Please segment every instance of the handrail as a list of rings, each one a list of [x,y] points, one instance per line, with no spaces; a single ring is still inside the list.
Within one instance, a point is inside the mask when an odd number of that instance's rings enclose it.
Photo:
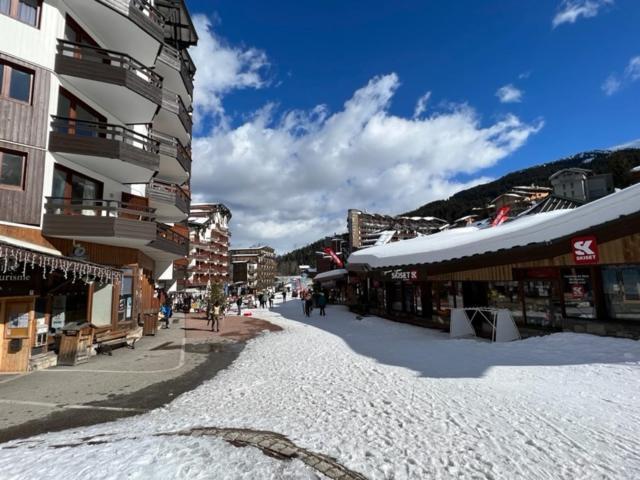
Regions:
[[[165,239],[177,244],[182,245],[189,245],[189,239],[173,230],[167,225],[161,223],[157,223],[157,237]]]
[[[156,8],[147,0],[131,0],[130,5],[140,11],[144,14],[155,23],[160,26],[164,28],[166,20],[163,14]]]
[[[46,197],[45,211],[47,214],[62,215],[98,216],[115,217],[128,216],[138,217],[137,220],[151,222],[155,220],[155,213],[156,209],[140,205],[115,200],[93,199],[74,199],[67,197]]]
[[[174,183],[165,182],[157,179],[153,179],[149,184],[150,189],[165,193],[174,194],[178,197],[182,198],[184,202],[186,202],[188,206],[191,200],[189,195],[185,192],[183,188],[178,185]]]
[[[147,67],[137,60],[125,53],[110,50],[85,44],[58,39],[57,52],[60,55],[72,57],[77,57],[83,60],[93,61],[97,63],[104,63],[108,62],[109,65],[121,68],[144,75],[149,83],[158,88],[162,88],[162,78],[159,74]],[[141,75],[137,76],[144,79]]]
[[[159,142],[161,150],[163,146],[176,149],[175,154],[172,152],[167,154],[175,157],[185,170],[186,171],[190,172],[191,157],[187,149],[178,138],[173,137],[154,130],[150,134],[153,139]]]
[[[53,132],[82,137],[97,137],[122,142],[145,151],[148,151],[155,154],[159,154],[160,145],[158,141],[152,138],[120,125],[76,119],[52,115],[51,127]]]

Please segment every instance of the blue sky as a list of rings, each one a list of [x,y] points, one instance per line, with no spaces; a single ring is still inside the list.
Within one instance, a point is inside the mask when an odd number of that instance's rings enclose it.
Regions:
[[[199,64],[212,59],[203,48],[228,50],[245,63],[221,85],[216,84],[196,95],[196,102],[213,95],[219,106],[200,110],[197,116],[200,145],[196,145],[194,169],[199,161],[208,163],[201,176],[215,175],[211,155],[224,155],[230,142],[237,142],[240,132],[253,153],[264,147],[256,156],[279,157],[281,163],[247,181],[247,187],[256,187],[256,182],[271,182],[271,175],[300,173],[292,167],[308,147],[269,144],[283,129],[283,117],[294,111],[310,112],[322,104],[325,118],[342,111],[355,93],[380,76],[395,74],[387,102],[372,112],[369,120],[382,111],[390,119],[405,119],[404,129],[416,127],[411,122],[419,98],[430,92],[422,118],[449,120],[451,112],[465,105],[474,112],[469,117],[479,130],[494,127],[511,115],[521,123],[509,132],[523,138],[469,169],[462,165],[443,176],[437,173],[439,151],[408,152],[383,145],[387,163],[408,165],[416,176],[422,173],[435,176],[427,183],[411,187],[411,196],[402,199],[393,193],[366,200],[367,188],[343,196],[350,206],[399,213],[408,206],[416,207],[439,196],[446,196],[468,183],[585,150],[612,146],[640,138],[640,28],[640,2],[636,0],[587,0],[341,1],[188,0],[191,12],[205,14],[210,21],[208,30],[199,24],[216,43],[198,49]],[[297,217],[281,210],[267,222],[256,214],[256,204],[242,197],[209,190],[216,184],[195,181],[194,189],[203,199],[225,201],[236,211],[241,243],[274,243],[281,251],[303,243],[322,231],[322,222],[311,225],[308,214]],[[327,235],[340,227],[340,208],[315,206],[346,185],[351,167],[358,163],[356,181],[367,176],[365,157],[372,147],[367,142],[367,148],[355,149],[336,163],[320,155],[314,163],[327,161],[331,168],[341,169],[346,184],[327,182],[327,192],[315,187],[305,188],[315,217],[323,217]],[[373,176],[388,179],[392,173],[380,158],[372,162]],[[506,85],[513,101],[503,104],[496,92]],[[329,152],[333,149],[327,134],[308,142],[322,144]],[[455,136],[456,129],[424,132],[434,142],[432,135]],[[202,86],[211,79],[206,72],[195,80]],[[350,141],[376,133],[356,131]],[[276,226],[289,222],[294,235]],[[311,129],[328,128],[321,119]],[[240,163],[251,170],[251,162],[245,156]],[[305,196],[303,191],[293,193],[297,201]],[[302,230],[294,228],[296,222],[306,225]],[[609,78],[609,92],[602,87]],[[221,171],[237,175],[241,170]],[[309,167],[301,159],[300,168]]]

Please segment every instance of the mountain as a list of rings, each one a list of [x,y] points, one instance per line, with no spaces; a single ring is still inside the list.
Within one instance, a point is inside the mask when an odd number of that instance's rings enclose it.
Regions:
[[[629,171],[634,167],[640,165],[640,148],[625,148],[626,145],[610,150],[596,150],[584,152],[570,157],[513,172],[491,182],[460,191],[448,199],[433,201],[402,215],[407,216],[435,216],[451,222],[472,212],[472,208],[489,204],[494,198],[514,187],[524,185],[550,186],[549,177],[554,173],[562,169],[575,167],[592,169],[595,173],[612,173],[615,188],[625,188],[633,182]],[[316,251],[322,248],[323,240],[319,240],[304,247],[299,248],[278,258],[278,270],[280,274],[292,275],[297,273],[298,265],[308,264],[314,266],[316,262]]]
[[[550,186],[548,177],[561,169],[575,167],[592,169],[596,173],[612,173],[615,187],[623,188],[631,184],[632,180],[629,171],[635,166],[640,165],[640,149],[610,150],[597,150],[585,152],[556,161],[531,167],[511,173],[491,182],[473,187],[459,192],[447,199],[434,201],[402,215],[409,216],[435,216],[451,222],[458,218],[471,213],[472,208],[485,205],[501,194],[516,186],[525,185]]]

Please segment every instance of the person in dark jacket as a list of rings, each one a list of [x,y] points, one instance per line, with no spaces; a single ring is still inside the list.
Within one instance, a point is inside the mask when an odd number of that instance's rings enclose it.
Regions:
[[[238,296],[236,300],[236,303],[238,311],[238,316],[242,315],[241,314],[242,301],[242,297],[240,296]]]
[[[161,308],[160,311],[162,315],[165,326],[164,328],[167,329],[169,328],[170,319],[172,315],[172,309],[169,303],[164,303]]]
[[[319,312],[320,316],[326,316],[325,308],[326,308],[327,303],[327,299],[324,293],[320,293],[317,300],[317,304],[319,308]]]

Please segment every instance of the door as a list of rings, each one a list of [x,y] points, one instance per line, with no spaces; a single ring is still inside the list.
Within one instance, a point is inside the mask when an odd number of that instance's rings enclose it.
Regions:
[[[34,299],[21,299],[19,300],[7,300],[3,301],[0,307],[0,371],[5,372],[22,372],[27,371],[31,346],[31,336],[33,328],[34,308]]]

